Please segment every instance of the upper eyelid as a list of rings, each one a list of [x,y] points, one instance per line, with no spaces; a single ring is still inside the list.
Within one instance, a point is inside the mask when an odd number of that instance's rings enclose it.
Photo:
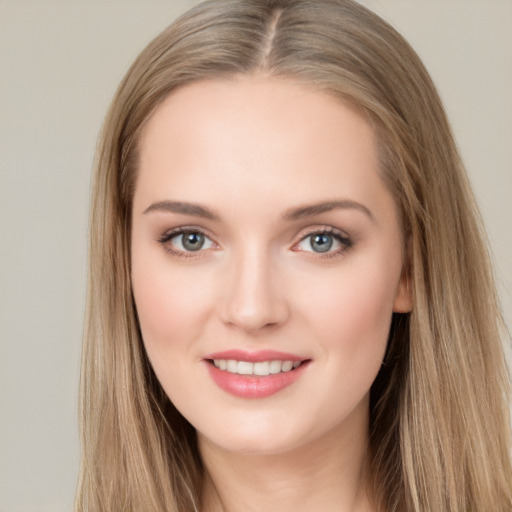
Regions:
[[[181,226],[174,228],[169,229],[162,233],[162,234],[159,238],[160,241],[169,240],[174,237],[186,233],[198,233],[203,235],[212,241],[216,243],[214,237],[211,236],[208,231],[203,228],[196,226]]]
[[[187,259],[203,257],[205,252],[211,250],[213,247],[203,248],[196,251],[189,251],[174,247],[171,241],[176,237],[181,236],[187,233],[194,233],[201,234],[211,242],[213,246],[219,245],[214,239],[206,233],[204,229],[195,227],[180,226],[180,227],[173,228],[166,231],[157,239],[157,243],[163,247],[165,251],[176,257]]]
[[[301,241],[305,238],[312,235],[316,234],[320,234],[324,233],[332,235],[337,235],[341,238],[346,239],[352,239],[351,235],[344,230],[327,225],[319,225],[317,226],[305,228],[297,234],[297,238]]]
[[[346,231],[331,225],[319,225],[309,226],[302,229],[294,235],[294,240],[293,245],[297,244],[309,236],[316,234],[326,233],[349,241],[353,241],[353,237]],[[174,237],[187,232],[196,232],[203,235],[217,245],[220,245],[214,236],[205,228],[195,225],[187,225],[183,226],[178,226],[164,231],[158,239],[158,241],[163,243],[168,241]]]
[[[298,249],[299,245],[312,236],[318,234],[325,234],[331,236],[336,239],[341,246],[340,248],[334,250],[330,250],[324,253],[314,253],[315,257],[328,258],[344,253],[353,247],[355,242],[353,237],[345,231],[330,225],[314,226],[311,226],[300,232],[297,236],[297,241],[294,242],[291,248],[292,251],[297,251],[304,252],[309,254],[311,252]]]

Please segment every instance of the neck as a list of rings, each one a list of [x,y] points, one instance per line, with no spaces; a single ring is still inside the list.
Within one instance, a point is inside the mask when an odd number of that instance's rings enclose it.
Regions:
[[[236,453],[220,448],[199,435],[199,446],[207,474],[203,495],[202,512],[281,512],[310,512],[320,510],[324,512],[368,512],[372,511],[366,492],[366,454],[368,443],[368,417],[355,418],[360,428],[346,428],[338,426],[314,441],[283,453],[266,454]]]

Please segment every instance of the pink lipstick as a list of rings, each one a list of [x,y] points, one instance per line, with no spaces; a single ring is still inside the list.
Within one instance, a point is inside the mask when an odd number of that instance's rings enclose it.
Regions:
[[[229,350],[208,355],[205,359],[211,376],[215,383],[223,390],[235,396],[245,398],[264,398],[272,395],[287,387],[297,380],[303,373],[310,360],[294,354],[267,350],[255,352],[249,352],[241,350]]]

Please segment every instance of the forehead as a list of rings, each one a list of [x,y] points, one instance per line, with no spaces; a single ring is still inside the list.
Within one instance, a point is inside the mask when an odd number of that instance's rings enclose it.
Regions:
[[[331,199],[341,195],[358,201],[382,192],[383,183],[380,177],[373,130],[363,117],[334,96],[288,80],[258,76],[234,79],[201,81],[184,86],[167,97],[144,127],[139,144],[139,173],[136,189],[136,198],[163,195],[192,194],[195,201],[234,200],[259,194],[260,201],[279,198],[297,203]]]
[[[180,87],[166,98],[146,123],[141,136],[141,146],[149,145],[148,139],[162,142],[163,137],[169,141],[170,135],[182,134],[190,127],[199,136],[207,131],[214,132],[231,128],[242,136],[255,134],[254,144],[262,142],[265,133],[271,135],[276,145],[283,140],[302,137],[311,140],[310,148],[334,138],[341,144],[349,131],[364,143],[373,144],[373,133],[365,119],[356,110],[332,94],[288,79],[256,75],[240,75],[227,80],[213,79],[199,81]],[[272,139],[267,136],[266,144],[270,150]],[[339,132],[345,127],[344,133]]]

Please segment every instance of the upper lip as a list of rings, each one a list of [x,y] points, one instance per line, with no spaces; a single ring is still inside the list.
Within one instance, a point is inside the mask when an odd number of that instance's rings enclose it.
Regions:
[[[295,354],[271,350],[249,351],[238,349],[232,349],[224,351],[212,353],[206,356],[205,359],[210,360],[218,359],[243,361],[252,362],[259,362],[276,360],[287,361],[303,361],[308,359]]]

